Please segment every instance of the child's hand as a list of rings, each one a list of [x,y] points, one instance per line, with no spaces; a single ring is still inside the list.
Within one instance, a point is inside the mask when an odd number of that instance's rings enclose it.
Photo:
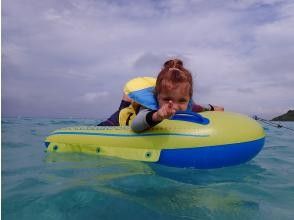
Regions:
[[[170,99],[170,101],[162,106],[158,111],[154,113],[152,117],[153,121],[162,121],[163,119],[167,119],[173,116],[176,112],[176,111],[173,107],[173,103]]]
[[[224,111],[224,107],[220,106],[217,106],[213,105],[214,111]]]

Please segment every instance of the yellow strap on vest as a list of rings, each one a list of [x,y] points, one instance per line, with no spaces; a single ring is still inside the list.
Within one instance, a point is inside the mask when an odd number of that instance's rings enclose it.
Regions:
[[[119,125],[122,126],[130,125],[132,121],[136,115],[135,111],[132,105],[129,105],[131,106],[125,108],[121,110],[120,109],[119,118]]]
[[[132,102],[133,103],[129,106],[120,110],[119,115],[119,125],[122,126],[127,126],[131,125],[132,122],[136,115],[136,112],[140,106],[138,103]]]

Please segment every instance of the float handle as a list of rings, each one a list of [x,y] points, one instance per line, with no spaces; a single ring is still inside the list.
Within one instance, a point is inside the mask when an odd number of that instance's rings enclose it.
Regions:
[[[201,115],[197,113],[189,111],[177,111],[175,115],[173,116],[172,116],[171,120],[177,120],[190,122],[194,122],[194,123],[206,125],[209,124],[209,119],[204,117]]]

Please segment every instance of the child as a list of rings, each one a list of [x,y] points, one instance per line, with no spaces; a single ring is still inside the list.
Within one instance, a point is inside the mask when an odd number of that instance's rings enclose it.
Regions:
[[[193,82],[191,73],[183,67],[183,61],[176,59],[165,62],[164,67],[159,74],[156,81],[155,92],[155,97],[157,100],[159,108],[158,110],[153,110],[141,107],[139,112],[133,121],[131,126],[132,130],[136,132],[140,132],[150,128],[161,122],[162,120],[167,119],[173,116],[178,110],[184,111],[188,110],[189,107],[191,111],[191,106],[189,106],[193,93]]]
[[[169,118],[179,110],[190,110],[195,112],[210,111],[221,111],[225,110],[221,107],[209,105],[206,107],[192,103],[191,99],[193,91],[192,77],[189,71],[183,67],[183,61],[176,59],[165,62],[164,67],[159,74],[156,81],[155,92],[155,97],[157,100],[160,109],[156,111],[153,111],[142,106],[138,109],[138,104],[133,102],[127,95],[123,95],[123,97],[119,109],[105,121],[101,122],[98,126],[110,126],[129,125],[135,117],[135,121],[131,126],[134,131],[139,132],[154,126],[164,119]],[[128,109],[130,105],[136,112],[130,112],[126,120],[120,120],[121,112]],[[139,115],[135,115],[140,111]]]

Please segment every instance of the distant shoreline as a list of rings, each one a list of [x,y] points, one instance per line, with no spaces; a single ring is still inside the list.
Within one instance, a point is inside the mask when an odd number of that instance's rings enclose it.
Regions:
[[[284,114],[273,118],[272,121],[294,121],[294,110],[289,110],[288,112]]]

